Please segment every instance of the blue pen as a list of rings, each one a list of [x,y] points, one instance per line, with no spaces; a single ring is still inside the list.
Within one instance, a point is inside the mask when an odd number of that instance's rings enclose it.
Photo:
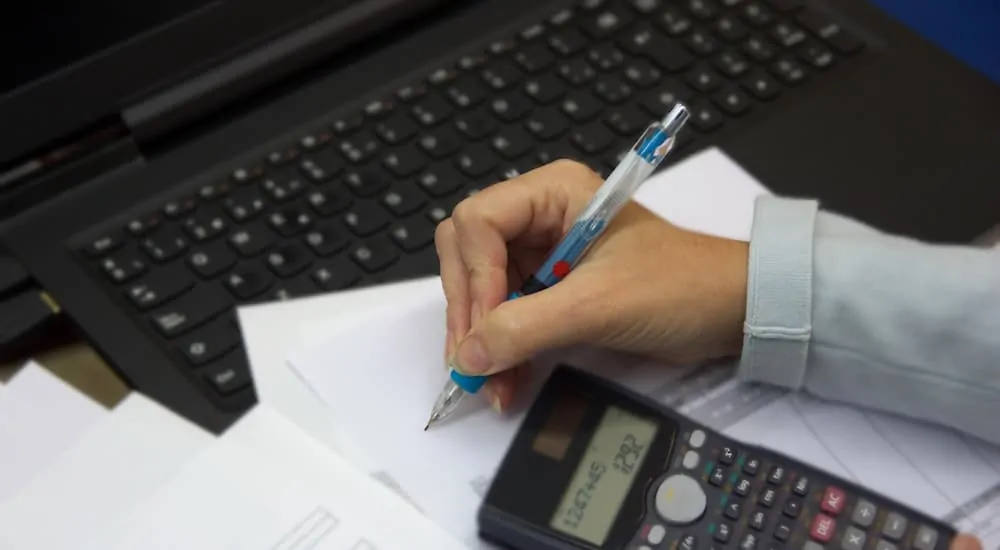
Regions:
[[[566,277],[643,182],[647,179],[673,147],[677,134],[690,116],[688,109],[682,104],[678,103],[661,121],[652,123],[624,157],[580,214],[572,227],[537,271],[518,291],[512,292],[508,299],[513,299],[546,289]],[[465,395],[477,393],[487,380],[488,376],[466,376],[451,368],[449,378],[434,407],[425,429],[447,417],[455,408]]]

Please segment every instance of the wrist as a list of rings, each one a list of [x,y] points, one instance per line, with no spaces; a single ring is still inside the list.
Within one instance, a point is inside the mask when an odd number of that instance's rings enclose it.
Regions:
[[[747,303],[748,268],[749,260],[749,243],[743,241],[727,239],[719,239],[720,254],[719,271],[715,280],[718,288],[713,289],[717,298],[715,302],[715,324],[717,328],[716,341],[712,358],[717,358],[739,356],[742,352]]]

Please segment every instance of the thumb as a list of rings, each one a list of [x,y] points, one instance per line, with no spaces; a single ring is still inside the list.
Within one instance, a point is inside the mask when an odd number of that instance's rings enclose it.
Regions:
[[[592,292],[581,291],[578,285],[572,285],[572,279],[567,279],[559,284],[536,293],[505,302],[481,318],[466,337],[460,342],[451,361],[453,368],[464,374],[475,375],[487,375],[513,367],[546,350],[593,340],[592,336],[600,333],[606,317],[598,313],[595,302],[586,297]]]

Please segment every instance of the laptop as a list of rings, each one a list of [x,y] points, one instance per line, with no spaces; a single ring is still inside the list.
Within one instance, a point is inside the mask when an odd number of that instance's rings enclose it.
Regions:
[[[171,0],[149,4],[98,0],[55,9],[36,3],[8,39],[20,62],[0,76],[0,212],[6,218],[1,242],[54,297],[86,338],[131,386],[213,432],[224,430],[256,401],[234,311],[237,306],[380,284],[437,273],[433,228],[467,195],[561,157],[575,159],[606,175],[644,126],[682,100],[694,113],[678,149],[661,170],[706,147],[718,146],[777,194],[818,197],[825,206],[889,231],[935,242],[968,242],[994,225],[1000,183],[1000,87],[863,0]]]

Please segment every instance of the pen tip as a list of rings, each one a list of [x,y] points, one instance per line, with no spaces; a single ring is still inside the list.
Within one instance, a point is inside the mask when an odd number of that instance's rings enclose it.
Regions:
[[[424,431],[427,431],[430,425],[430,421],[428,421],[428,422],[425,426]]]

